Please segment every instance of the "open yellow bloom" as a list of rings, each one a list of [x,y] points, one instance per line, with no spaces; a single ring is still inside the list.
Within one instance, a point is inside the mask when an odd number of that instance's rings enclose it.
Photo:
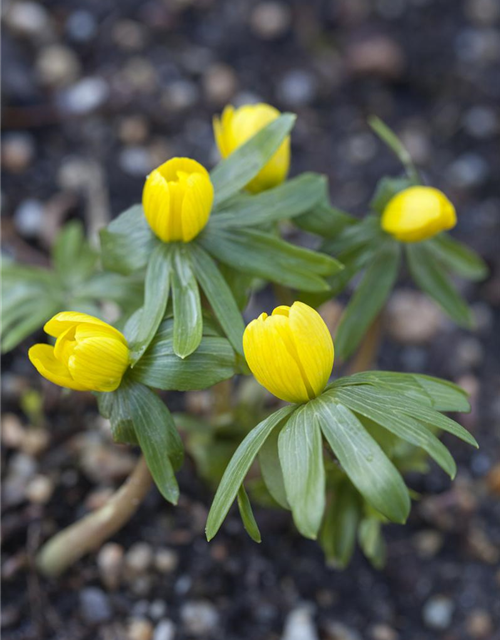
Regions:
[[[30,348],[29,355],[30,360],[40,374],[50,381],[61,386],[75,390],[88,390],[106,392],[114,391],[120,384],[123,375],[129,364],[129,351],[126,339],[121,332],[104,322],[87,314],[75,312],[61,312],[44,325],[45,332],[57,339],[55,345],[37,344]]]
[[[253,105],[245,105],[235,110],[232,106],[226,106],[220,119],[214,116],[213,124],[216,142],[222,157],[225,158],[270,123],[280,116],[280,111],[267,104],[260,103]],[[246,187],[250,191],[256,193],[271,188],[280,184],[285,180],[289,169],[290,161],[290,138],[289,135],[269,161]]]
[[[398,240],[405,242],[418,242],[429,238],[445,230],[453,228],[456,223],[456,215],[454,206],[441,191],[431,187],[415,186],[402,191],[394,196],[387,205],[383,213],[381,223],[383,229]]]
[[[326,325],[318,312],[304,303],[295,301],[291,307],[277,306],[270,317],[264,312],[246,327],[243,338],[243,348],[248,365],[258,382],[280,399],[294,403],[303,403],[316,397],[324,390],[330,376],[334,359],[334,348],[331,336]]]
[[[157,168],[147,177],[143,192],[143,206],[146,218],[154,233],[164,242],[173,242],[177,241],[188,242],[198,235],[207,223],[212,209],[214,190],[207,171],[200,163],[188,158],[172,158]]]

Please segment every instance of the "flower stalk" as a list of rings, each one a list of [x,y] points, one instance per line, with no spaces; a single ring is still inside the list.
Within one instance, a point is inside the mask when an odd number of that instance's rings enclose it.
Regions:
[[[87,553],[98,548],[115,533],[121,529],[133,516],[142,502],[152,485],[152,478],[143,455],[142,455],[132,473],[116,493],[110,497],[104,506],[58,533],[44,544],[37,556],[37,565],[41,573],[48,577],[57,577]]]

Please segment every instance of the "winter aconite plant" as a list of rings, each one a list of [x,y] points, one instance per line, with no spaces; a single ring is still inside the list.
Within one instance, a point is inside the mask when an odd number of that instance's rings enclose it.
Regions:
[[[335,339],[336,357],[342,361],[357,350],[396,282],[404,253],[415,282],[461,325],[469,325],[471,312],[447,279],[447,270],[469,278],[483,278],[486,268],[477,256],[444,233],[456,224],[456,210],[443,193],[420,183],[417,172],[396,137],[378,120],[373,126],[403,160],[409,177],[382,180],[371,206],[372,212],[361,221],[331,206],[326,177],[309,172],[287,180],[290,163],[290,133],[296,117],[264,104],[227,107],[214,121],[214,135],[222,160],[211,172],[192,158],[170,158],[146,177],[141,200],[102,229],[99,255],[88,247],[79,228],[72,222],[61,234],[53,250],[53,271],[5,263],[3,350],[9,350],[42,325],[52,341],[31,346],[28,357],[42,376],[65,389],[94,392],[101,414],[109,420],[114,441],[140,447],[143,455],[129,480],[103,507],[50,539],[41,550],[37,561],[42,572],[55,576],[126,523],[154,481],[165,499],[176,505],[180,490],[175,476],[183,461],[185,447],[211,485],[220,483],[207,521],[207,538],[215,536],[235,500],[246,528],[254,540],[261,540],[249,499],[290,510],[298,530],[308,538],[319,538],[328,559],[341,567],[348,563],[356,538],[375,566],[383,563],[382,523],[389,521],[404,523],[410,510],[410,494],[401,473],[422,466],[422,455],[429,456],[453,478],[456,470],[453,458],[438,436],[444,430],[475,446],[475,439],[443,412],[469,410],[465,393],[453,384],[423,375],[362,371],[330,381],[334,359],[334,344],[327,326],[313,306],[336,295],[362,270],[363,276],[346,309]],[[173,416],[157,392],[213,389],[215,410],[202,422],[186,414]],[[246,327],[242,315],[251,293],[271,282],[280,303],[269,317],[265,312]],[[321,238],[320,251],[299,247],[281,237],[280,221],[288,221]],[[236,375],[250,375],[285,405],[270,414],[260,391],[245,399],[245,381],[234,387],[227,383]],[[104,321],[102,302],[116,302],[120,316],[114,326]],[[260,490],[245,478],[257,458],[262,481]]]

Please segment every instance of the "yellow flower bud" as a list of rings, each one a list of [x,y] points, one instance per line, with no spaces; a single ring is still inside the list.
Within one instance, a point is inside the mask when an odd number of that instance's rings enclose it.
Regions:
[[[318,312],[304,303],[295,301],[291,307],[277,306],[270,317],[264,312],[246,327],[243,338],[243,348],[248,365],[258,382],[280,399],[294,403],[304,403],[318,396],[324,389],[331,373],[334,359],[334,348],[331,336],[326,325]]]
[[[188,158],[172,158],[153,171],[147,178],[143,192],[143,206],[146,218],[153,232],[164,242],[189,242],[200,233],[207,223],[211,212],[214,194],[213,187],[207,170],[200,163]]]
[[[280,116],[280,112],[272,106],[262,103],[253,105],[245,105],[235,110],[232,106],[227,106],[222,113],[221,119],[214,117],[213,125],[216,142],[222,157],[225,158],[270,123]],[[246,187],[250,192],[257,193],[276,186],[280,184],[285,180],[288,173],[290,162],[290,137],[288,136],[268,162]]]
[[[37,344],[31,347],[28,354],[31,362],[43,377],[60,386],[76,390],[86,390],[106,392],[114,391],[118,387],[129,364],[129,351],[126,339],[121,332],[104,322],[87,314],[75,312],[61,312],[43,326],[46,333],[56,338],[55,346],[44,344]]]
[[[431,187],[415,186],[404,190],[395,195],[388,203],[382,215],[381,223],[383,230],[402,242],[418,242],[429,238],[445,230],[453,228],[456,223],[456,215],[454,206],[441,191]]]

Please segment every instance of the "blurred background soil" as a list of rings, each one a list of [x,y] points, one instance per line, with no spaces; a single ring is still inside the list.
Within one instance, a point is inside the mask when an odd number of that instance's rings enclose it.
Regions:
[[[378,178],[401,171],[397,162],[366,126],[366,116],[374,112],[396,129],[430,183],[444,190],[457,206],[459,223],[453,234],[479,251],[492,269],[489,281],[462,289],[474,308],[478,328],[471,334],[454,328],[422,295],[402,284],[392,297],[386,316],[386,333],[378,361],[380,368],[430,373],[454,380],[471,392],[473,413],[459,418],[480,442],[479,452],[448,438],[447,443],[459,462],[458,478],[453,484],[435,467],[429,476],[408,478],[411,487],[423,494],[406,527],[389,526],[387,568],[376,572],[358,552],[346,572],[326,568],[319,546],[298,536],[287,513],[256,509],[264,542],[258,546],[248,539],[236,514],[232,514],[213,543],[205,542],[203,530],[211,495],[187,463],[180,477],[182,497],[177,509],[166,504],[154,489],[134,519],[99,552],[84,559],[59,580],[41,580],[33,566],[34,552],[50,534],[101,504],[130,471],[137,453],[114,445],[90,395],[64,395],[37,376],[25,356],[32,339],[3,359],[2,633],[5,640],[155,639],[282,640],[493,640],[500,638],[500,371],[497,360],[500,353],[500,3],[496,0],[332,0],[328,1],[108,0],[5,0],[3,7],[3,101],[2,160],[3,250],[20,260],[43,264],[58,227],[67,219],[82,218],[91,232],[140,199],[145,174],[172,155],[189,155],[211,167],[217,160],[210,120],[225,104],[261,100],[299,114],[294,134],[292,175],[308,169],[329,175],[333,204],[362,215]],[[204,406],[204,393],[189,396],[190,407]],[[342,300],[328,304],[324,312],[335,318]],[[43,391],[43,407],[39,408],[30,388]],[[255,301],[248,310],[248,319],[259,309]]]

